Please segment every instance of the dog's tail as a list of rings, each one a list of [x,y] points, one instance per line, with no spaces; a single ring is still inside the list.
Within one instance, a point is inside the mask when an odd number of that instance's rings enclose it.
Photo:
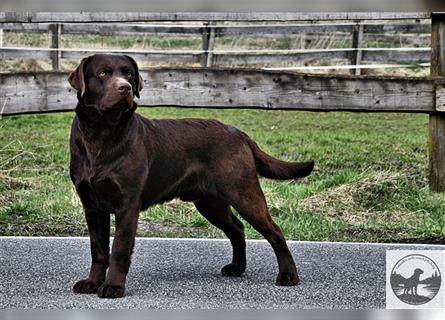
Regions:
[[[308,176],[312,171],[314,167],[314,161],[304,162],[299,163],[295,162],[288,162],[277,159],[269,155],[260,149],[256,143],[246,135],[244,133],[244,137],[249,146],[252,151],[255,158],[257,172],[262,176],[270,179],[283,180],[293,179]]]

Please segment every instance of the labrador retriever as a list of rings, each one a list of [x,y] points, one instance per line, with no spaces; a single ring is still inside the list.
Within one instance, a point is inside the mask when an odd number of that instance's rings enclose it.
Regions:
[[[135,59],[125,55],[98,54],[82,59],[80,64],[69,76],[69,83],[77,92],[77,104],[70,137],[70,175],[83,206],[89,231],[92,262],[88,277],[75,283],[73,290],[77,293],[95,293],[104,298],[115,298],[124,296],[126,279],[134,246],[139,212],[153,205],[177,198],[193,202],[197,209],[209,222],[222,230],[230,240],[233,248],[232,262],[221,269],[222,276],[241,276],[246,270],[246,245],[242,222],[231,212],[231,206],[270,243],[277,258],[279,270],[276,283],[282,286],[296,285],[299,281],[297,269],[282,232],[269,215],[264,195],[260,187],[258,175],[272,179],[292,179],[309,175],[314,167],[314,162],[292,163],[278,160],[262,151],[253,140],[240,130],[215,120],[196,119],[154,120],[145,118],[135,112],[137,105],[133,98],[138,97],[143,85]],[[115,213],[115,234],[110,257],[110,213]]]

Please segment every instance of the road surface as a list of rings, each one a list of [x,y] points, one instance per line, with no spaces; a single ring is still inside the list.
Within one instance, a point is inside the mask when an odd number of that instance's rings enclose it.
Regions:
[[[266,241],[249,241],[247,245],[248,264],[245,276],[238,278],[225,278],[220,275],[220,268],[231,260],[231,246],[227,240],[160,239],[138,238],[132,264],[127,282],[127,296],[116,300],[101,299],[94,295],[81,295],[72,293],[72,284],[87,275],[90,261],[88,238],[52,238],[0,237],[0,308],[151,308],[225,308],[249,308],[385,308],[385,250],[390,249],[439,249],[444,250],[445,246],[391,245],[339,243],[288,242],[297,264],[302,284],[294,287],[279,287],[274,284],[277,273],[277,266],[274,253]]]

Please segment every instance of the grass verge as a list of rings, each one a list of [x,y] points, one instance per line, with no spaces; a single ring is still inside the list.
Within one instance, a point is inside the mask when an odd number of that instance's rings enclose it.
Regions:
[[[140,108],[139,113],[152,118],[200,117],[217,119],[236,126],[250,135],[265,151],[284,160],[297,161],[311,159],[316,160],[316,168],[311,176],[297,181],[279,182],[263,179],[261,181],[272,215],[289,239],[307,240],[445,243],[445,199],[443,195],[430,192],[427,185],[427,143],[428,119],[427,115],[407,114],[323,113],[251,110],[220,110],[164,108]],[[68,140],[72,113],[48,114],[5,117],[0,122],[0,235],[88,235],[80,203],[72,187],[68,173]],[[138,232],[139,236],[223,237],[222,233],[213,227],[197,213],[192,204],[175,200],[142,213]],[[246,235],[250,238],[262,238],[246,223]]]

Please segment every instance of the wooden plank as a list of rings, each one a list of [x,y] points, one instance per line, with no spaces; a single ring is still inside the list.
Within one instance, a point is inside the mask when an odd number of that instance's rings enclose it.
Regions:
[[[254,107],[330,111],[334,110],[367,111],[409,111],[424,112],[433,109],[424,102],[431,102],[433,95],[431,83],[416,79],[390,78],[363,78],[359,79],[350,77],[306,75],[281,72],[264,72],[240,70],[210,70],[213,72],[203,72],[199,70],[190,70],[186,72],[171,69],[167,72],[150,72],[148,81],[151,85],[149,105],[178,105],[178,100],[188,101],[187,105],[192,106]],[[178,78],[182,81],[169,81],[170,78]]]
[[[120,53],[130,55],[137,60],[160,63],[171,65],[200,64],[202,57],[202,51],[189,51],[189,52],[157,50],[148,51],[142,50],[117,50],[95,49],[83,49],[71,50],[61,49],[62,58],[67,59],[80,59],[86,56],[98,53]]]
[[[135,36],[147,34],[192,35],[197,35],[202,33],[204,26],[196,23],[192,24],[164,24],[106,23],[65,23],[63,26],[64,34],[91,34],[108,36],[113,35],[130,35]],[[234,25],[215,25],[211,27],[215,29],[216,36],[259,36],[263,37],[282,36],[294,36],[303,33],[346,33],[351,32],[356,23],[347,22],[349,23],[325,23],[285,24],[262,24]],[[363,23],[364,32],[369,34],[400,33],[408,34],[425,33],[430,34],[431,30],[431,25],[426,23],[408,24],[369,24]],[[48,32],[50,24],[46,23],[2,23],[0,25],[5,31],[28,32],[35,32],[37,33]]]
[[[206,22],[204,23],[205,27],[202,31],[201,39],[202,37],[202,47],[203,53],[201,62],[201,66],[203,67],[207,67],[207,59],[209,46],[210,34],[210,30],[209,26],[210,22]]]
[[[13,114],[33,112],[44,112],[58,110],[72,109],[75,105],[76,98],[75,93],[67,84],[67,78],[68,74],[64,73],[52,73],[45,72],[39,73],[0,74],[0,84],[1,88],[0,95],[0,103],[4,107],[3,114]]]
[[[436,96],[435,107],[437,111],[441,112],[445,112],[445,86],[443,85],[437,85],[436,88]]]
[[[121,53],[130,55],[137,59],[144,60],[148,60],[151,62],[162,62],[174,65],[189,63],[187,64],[199,63],[201,56],[201,51],[182,51],[150,50],[120,50],[98,49],[60,49],[61,58],[68,59],[80,59],[88,55],[99,53]],[[14,59],[18,58],[31,59],[50,59],[53,52],[58,51],[50,48],[22,48],[4,47],[0,49],[0,58],[5,59]]]
[[[208,43],[207,53],[207,57],[205,66],[207,67],[211,67],[213,64],[213,58],[215,43],[216,34],[215,33],[215,29],[211,28],[210,31]],[[210,24],[211,25],[213,22],[210,23]]]
[[[418,62],[426,62],[430,61],[431,56],[430,52],[430,48],[362,48],[362,60],[365,61],[393,62],[399,62],[403,61],[420,63]]]
[[[141,93],[139,104],[150,106],[170,106],[220,108],[254,108],[323,111],[406,112],[418,112],[429,113],[435,111],[434,106],[434,81],[430,79],[399,77],[363,77],[300,74],[292,72],[251,70],[242,69],[161,68],[141,71],[146,87]],[[40,73],[0,74],[0,105],[6,102],[4,113],[9,114],[72,109],[75,104],[75,94],[67,82],[68,73],[39,72]]]
[[[2,47],[0,50],[0,59],[15,59],[19,58],[28,59],[50,59],[51,55],[51,50],[46,48],[22,48],[6,47]]]
[[[437,192],[445,192],[445,164],[444,166],[445,144],[444,140],[445,134],[445,116],[436,114],[430,114],[429,119],[429,138],[428,142],[429,158],[429,185],[431,190]]]
[[[316,50],[310,49],[308,50],[285,50],[273,52],[235,52],[226,51],[226,52],[214,51],[214,65],[221,66],[263,65],[267,64],[276,63],[307,62],[321,60],[344,59],[350,60],[351,55],[357,54],[354,49],[324,49]],[[394,62],[406,61],[420,63],[429,61],[430,57],[430,53],[429,48],[385,48],[381,49],[377,48],[361,48],[363,61]]]
[[[240,25],[219,25],[215,26],[216,35],[220,37],[223,36],[259,36],[263,37],[282,36],[288,37],[302,34],[315,33],[333,33],[337,32],[346,33],[351,32],[355,24],[356,23],[329,23],[321,24],[308,23],[304,24],[284,24]]]
[[[216,66],[231,66],[262,65],[276,63],[306,62],[320,60],[345,59],[350,59],[351,55],[355,53],[355,50],[350,48],[340,49],[314,49],[292,50],[217,50],[213,51],[212,64]],[[196,50],[147,50],[125,49],[120,50],[108,49],[93,49],[60,49],[61,57],[68,59],[79,59],[87,55],[98,53],[120,53],[132,55],[137,59],[146,60],[153,62],[161,62],[176,65],[183,63],[188,64],[201,64],[204,51]],[[363,61],[396,62],[406,61],[419,63],[424,62],[428,62],[430,58],[430,48],[361,48]],[[5,47],[0,49],[0,57],[4,59],[24,58],[35,59],[49,59],[54,50],[47,48],[19,48]]]
[[[378,34],[387,33],[402,33],[406,34],[413,33],[426,33],[431,34],[431,23],[421,23],[411,24],[413,23],[405,24],[390,24],[384,23],[386,24],[364,24],[364,33],[380,33]]]
[[[5,31],[22,32],[43,33],[44,33],[48,32],[51,24],[49,23],[0,23],[0,27],[4,29]]]
[[[252,25],[220,25],[215,27],[217,36],[227,36],[254,35],[267,37],[274,36],[286,36],[297,35],[303,33],[334,33],[338,32],[347,33],[352,32],[354,27],[358,24],[349,22],[350,23],[325,23],[287,24],[274,24]],[[408,24],[378,24],[376,23],[372,24],[362,23],[365,33],[375,33],[379,34],[390,33],[402,33],[407,34],[426,33],[430,34],[431,30],[431,25],[426,23]]]
[[[438,113],[431,113],[429,119],[429,183],[431,190],[438,192],[445,192],[445,115]],[[445,77],[445,20],[443,15],[437,15],[433,14],[432,17],[431,54],[431,76],[436,76]]]
[[[56,71],[60,70],[60,63],[61,55],[60,51],[61,45],[61,24],[52,24],[50,27],[50,47],[55,50],[51,51],[52,70]]]
[[[133,35],[156,34],[198,35],[202,33],[204,26],[201,24],[173,25],[165,25],[129,24],[109,24],[105,23],[99,24],[74,24],[70,23],[68,24],[64,24],[64,34],[92,34],[108,36],[109,35]]]
[[[213,55],[213,66],[243,66],[266,65],[276,63],[282,64],[287,63],[297,62],[301,63],[320,60],[344,59],[348,59],[350,55],[350,50],[303,50],[286,52],[284,51],[259,53],[253,52],[240,53],[234,52],[235,53],[229,52],[219,53],[219,51],[215,51]]]
[[[315,66],[307,65],[309,66],[289,67],[263,67],[262,70],[289,71],[299,71],[304,70],[308,71],[315,70],[339,70],[344,69],[348,70],[357,68],[364,69],[369,69],[404,68],[409,68],[430,67],[429,63],[423,63],[421,64],[373,64],[351,65],[345,65]],[[444,96],[441,92],[439,96]]]
[[[351,64],[353,64],[357,65],[361,64],[362,56],[362,51],[361,49],[363,46],[364,29],[362,24],[357,24],[354,28],[352,34],[352,47],[354,51],[351,56]],[[361,72],[359,68],[355,68],[357,69],[351,69],[351,72],[356,75],[360,75]]]
[[[371,34],[367,33],[369,34],[365,34],[365,40],[367,43],[372,42],[376,42],[381,44],[386,43],[394,46],[394,43],[398,43],[403,46],[407,45],[410,47],[429,45],[430,43],[430,34],[395,34],[397,33],[391,34]],[[341,37],[336,37],[339,38]]]
[[[158,21],[298,21],[321,20],[391,20],[414,19],[428,19],[430,16],[429,12],[298,12],[252,12],[244,13],[222,12],[0,12],[0,22],[9,23],[9,22],[48,23],[79,22],[135,22]]]

